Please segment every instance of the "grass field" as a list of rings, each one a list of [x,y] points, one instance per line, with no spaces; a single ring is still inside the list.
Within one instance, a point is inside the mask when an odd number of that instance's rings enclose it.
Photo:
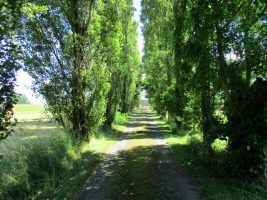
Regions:
[[[15,114],[20,116],[21,115],[26,115],[24,116],[30,115],[37,114],[35,115],[40,115],[44,114],[45,110],[45,108],[43,104],[17,104],[19,105],[15,105],[14,112]]]
[[[16,105],[14,110],[15,116],[18,122],[15,128],[15,132],[5,140],[0,141],[0,167],[1,171],[0,182],[0,199],[65,199],[73,199],[75,195],[79,190],[85,181],[103,157],[111,145],[117,141],[120,132],[124,130],[125,126],[119,123],[114,127],[119,131],[101,132],[97,136],[91,138],[90,142],[78,146],[72,142],[70,138],[59,125],[51,121],[44,112],[44,105],[32,105]],[[119,114],[117,121],[124,120],[124,123],[128,123],[126,117]]]

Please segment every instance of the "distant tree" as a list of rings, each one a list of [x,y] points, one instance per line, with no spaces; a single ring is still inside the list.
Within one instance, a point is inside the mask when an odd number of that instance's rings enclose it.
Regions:
[[[30,102],[26,95],[24,94],[18,94],[16,95],[17,101],[17,103],[20,104],[30,104]]]
[[[107,106],[105,114],[105,126],[110,127],[112,124],[115,118],[116,111],[119,110],[124,113],[131,111],[138,101],[138,83],[140,80],[140,59],[137,47],[137,32],[136,34],[137,25],[132,18],[133,13],[131,1],[122,0],[118,2],[117,0],[103,1],[99,0],[96,12],[98,21],[93,22],[102,24],[99,33],[100,37],[98,41],[97,50],[102,56],[102,58],[107,67],[109,75],[110,90],[107,96]]]
[[[20,64],[17,62],[20,56],[20,50],[16,42],[16,29],[19,24],[20,10],[21,0],[9,0],[7,1],[0,1],[0,19],[1,23],[0,28],[0,140],[5,139],[12,132],[12,128],[15,124],[12,119],[13,119],[13,107],[16,102],[16,93],[14,92],[14,88],[16,79],[15,75],[16,71],[21,68]]]

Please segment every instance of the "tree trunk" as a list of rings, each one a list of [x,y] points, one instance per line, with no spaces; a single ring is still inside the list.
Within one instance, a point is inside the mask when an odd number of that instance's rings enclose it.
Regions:
[[[185,98],[184,93],[184,85],[183,78],[185,74],[184,73],[184,63],[182,63],[180,59],[179,61],[177,58],[181,58],[182,56],[181,46],[182,36],[181,32],[183,28],[184,19],[183,12],[186,8],[187,2],[185,1],[181,1],[180,4],[176,1],[174,1],[173,7],[174,21],[175,25],[174,34],[175,34],[174,41],[174,45],[175,63],[174,70],[175,68],[176,89],[175,94],[176,98],[177,108],[176,110],[172,111],[174,116],[178,115],[183,118],[183,110],[185,102],[184,103]],[[183,127],[183,123],[182,122],[178,122],[176,123],[177,127],[181,128]]]
[[[246,85],[247,89],[248,89],[250,85],[251,77],[252,70],[251,55],[250,49],[248,43],[248,34],[249,33],[245,32],[244,41],[245,39],[244,43],[245,51],[245,57],[246,73]]]
[[[74,64],[72,74],[72,88],[73,86],[72,93],[72,121],[74,136],[78,139],[83,139],[87,136],[88,132],[88,128],[86,124],[86,112],[85,108],[86,98],[85,100],[86,81],[82,74],[85,70],[84,59],[85,37],[88,31],[89,23],[91,19],[92,6],[94,1],[92,0],[88,3],[88,7],[87,14],[86,18],[82,18],[79,11],[78,2],[74,0],[67,1],[67,6],[61,5],[70,10],[66,14],[70,23],[73,33],[72,40],[73,38],[73,44]]]
[[[115,104],[117,104],[114,100],[113,94],[114,95],[112,90],[112,88],[109,92],[107,100],[107,106],[105,115],[106,121],[105,119],[105,124],[104,124],[107,128],[111,128],[113,122],[115,118],[116,110],[117,105]]]
[[[230,92],[229,85],[227,79],[228,79],[227,75],[228,71],[227,68],[227,64],[225,60],[224,53],[223,36],[223,32],[222,28],[218,25],[216,26],[217,44],[217,51],[218,55],[217,60],[219,68],[219,75],[224,93],[224,95],[226,104],[227,106],[230,100]]]
[[[123,85],[122,100],[122,105],[121,112],[123,113],[127,113],[129,111],[128,107],[127,92],[127,84],[128,80],[127,76],[125,76],[123,81]]]
[[[211,123],[211,118],[210,120],[211,115],[211,111],[210,92],[210,88],[207,84],[205,88],[204,86],[201,92],[201,105],[202,121],[203,139],[204,146],[208,154],[210,154],[212,151],[211,145],[212,141],[211,132],[210,133]]]

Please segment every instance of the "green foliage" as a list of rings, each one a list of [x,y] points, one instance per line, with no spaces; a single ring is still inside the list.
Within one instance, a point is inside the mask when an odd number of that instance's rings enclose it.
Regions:
[[[141,19],[144,25],[143,30],[146,42],[144,51],[145,53],[143,60],[144,68],[146,74],[145,87],[148,93],[149,101],[153,106],[159,113],[164,114],[168,111],[173,116],[177,109],[177,105],[176,98],[169,98],[170,93],[173,97],[175,93],[175,84],[173,69],[173,64],[174,64],[172,52],[172,39],[173,22],[169,19],[173,19],[172,5],[171,1],[151,1],[144,0],[142,3],[142,14]]]
[[[215,150],[211,156],[207,157],[202,144],[202,138],[197,135],[193,135],[187,132],[183,132],[179,131],[174,134],[170,133],[166,127],[170,125],[158,120],[158,124],[164,134],[166,140],[174,152],[177,158],[183,166],[183,170],[192,176],[200,188],[205,199],[220,200],[226,199],[233,200],[238,200],[247,199],[252,200],[256,199],[261,200],[265,199],[267,194],[267,188],[265,182],[261,183],[252,181],[251,179],[243,179],[237,178],[233,175],[228,173],[223,170],[225,161],[228,157],[226,143],[222,141],[215,141],[212,146]]]
[[[125,112],[132,110],[137,103],[139,89],[138,84],[140,77],[140,60],[137,48],[137,41],[136,25],[132,20],[132,2],[124,0],[119,3],[116,1],[89,1],[79,0],[78,2],[73,0],[63,1],[27,1],[23,7],[25,26],[20,32],[24,40],[23,42],[25,68],[34,79],[34,89],[45,97],[48,109],[59,123],[70,132],[73,138],[85,140],[89,138],[104,121],[111,126],[114,119],[116,110],[122,108],[127,104],[127,109],[124,109]]]
[[[115,118],[115,114],[117,109],[127,112],[131,111],[135,105],[134,98],[136,98],[135,94],[138,89],[136,86],[139,80],[140,68],[139,70],[140,62],[139,55],[137,50],[136,31],[136,26],[132,19],[133,12],[132,11],[132,3],[125,1],[120,1],[120,4],[116,1],[111,1],[107,2],[103,1],[99,1],[97,5],[95,18],[92,26],[98,29],[93,31],[99,35],[96,46],[96,50],[101,56],[102,61],[106,64],[108,72],[109,82],[111,87],[107,96],[107,106],[105,116],[105,125],[110,127]],[[126,105],[127,109],[123,109]]]
[[[129,116],[127,114],[123,113],[121,113],[117,111],[115,116],[114,123],[114,124],[121,125],[127,124],[129,121]]]
[[[88,44],[95,39],[94,29],[91,29],[92,13],[95,6],[94,1],[80,1],[76,4],[75,2],[70,0],[65,3],[61,1],[56,2],[52,1],[42,2],[37,3],[32,6],[34,11],[32,16],[25,15],[26,27],[21,31],[28,38],[25,38],[25,65],[27,70],[34,79],[34,89],[44,96],[49,110],[58,122],[70,132],[74,139],[86,139],[102,124],[106,105],[106,95],[109,89],[107,66],[95,53],[96,49],[96,44],[92,43],[89,48]]]
[[[229,145],[229,149],[227,163],[228,171],[236,174],[237,170],[239,175],[248,175],[253,177],[261,175],[262,178],[266,178],[267,172],[266,148],[267,140],[266,136],[266,132],[256,117],[255,121],[250,119],[245,119],[239,124],[234,127],[227,125],[225,129],[223,129],[225,135],[230,138]]]
[[[146,76],[144,83],[147,90],[150,102],[155,110],[163,116],[167,115],[173,129],[186,129],[192,134],[200,134],[203,140],[202,144],[205,148],[206,158],[214,151],[212,144],[217,139],[227,139],[228,145],[235,144],[240,144],[240,148],[227,149],[229,157],[233,156],[229,161],[225,161],[225,165],[231,165],[231,169],[236,174],[251,174],[252,169],[254,177],[263,177],[266,170],[265,157],[263,149],[266,143],[264,128],[257,127],[266,127],[256,113],[252,118],[237,122],[232,122],[234,117],[238,113],[243,113],[242,108],[243,101],[250,86],[256,77],[266,77],[266,65],[262,64],[266,61],[266,27],[266,3],[262,1],[253,2],[243,1],[228,2],[220,1],[208,2],[203,0],[197,1],[176,0],[172,1],[158,1],[142,0],[142,20],[144,24],[143,31],[145,38],[145,54],[143,59]],[[247,146],[251,147],[251,151],[247,152]],[[254,98],[254,108],[257,103]],[[257,112],[262,113],[262,107]],[[234,124],[231,128],[227,124]]]
[[[0,19],[1,23],[0,28],[0,87],[0,140],[4,139],[11,134],[13,126],[15,125],[13,118],[13,112],[12,110],[15,103],[16,105],[16,95],[14,91],[15,83],[16,80],[15,75],[16,71],[22,68],[18,61],[20,59],[21,53],[20,49],[17,42],[17,38],[16,29],[20,26],[18,22],[21,16],[21,13],[19,9],[22,1],[11,1],[0,1]]]

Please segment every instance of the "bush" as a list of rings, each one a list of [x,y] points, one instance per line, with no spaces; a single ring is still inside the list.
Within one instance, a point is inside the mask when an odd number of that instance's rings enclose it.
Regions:
[[[114,122],[112,123],[119,125],[123,125],[128,123],[129,122],[128,115],[124,113],[121,113],[117,111],[115,117]]]

